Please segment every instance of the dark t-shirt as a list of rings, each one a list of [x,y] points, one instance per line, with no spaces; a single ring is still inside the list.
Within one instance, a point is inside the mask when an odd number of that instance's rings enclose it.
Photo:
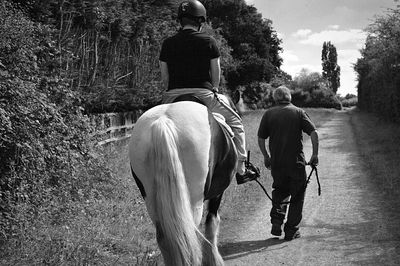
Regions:
[[[168,38],[163,42],[159,59],[162,61],[167,63],[169,74],[169,82],[168,89],[183,88],[203,88],[212,89],[212,86],[210,72],[210,60],[216,58],[220,57],[220,53],[214,38],[205,33],[196,31],[191,29],[180,30],[176,35]]]
[[[310,135],[312,131],[316,130],[315,126],[310,119],[306,112],[290,103],[281,103],[267,110],[263,116],[258,131],[258,137],[266,140],[269,136],[269,147],[271,155],[271,170],[291,170],[305,164],[305,160],[303,150],[303,140],[302,131]]]

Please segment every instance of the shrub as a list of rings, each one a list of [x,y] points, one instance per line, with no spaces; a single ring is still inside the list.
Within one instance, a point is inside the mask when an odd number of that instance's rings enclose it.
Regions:
[[[339,97],[339,101],[340,100],[343,107],[350,107],[357,106],[358,102],[358,97],[356,95],[350,94],[348,94],[344,97]]]
[[[396,9],[390,9],[383,15],[375,17],[373,22],[367,29],[367,36],[364,47],[361,51],[361,57],[357,61],[354,68],[358,75],[358,107],[363,110],[373,112],[385,118],[393,121],[400,122],[400,40],[400,7],[398,4]]]
[[[52,38],[53,30],[42,25],[31,22],[24,14],[6,2],[0,5],[2,38],[0,42],[0,58],[2,70],[0,74],[0,189],[0,264],[4,263],[3,258],[11,264],[58,264],[54,259],[61,254],[68,256],[65,251],[69,245],[60,228],[67,225],[81,213],[91,208],[87,203],[99,200],[107,196],[113,187],[113,179],[109,170],[99,153],[93,146],[91,136],[93,132],[81,107],[81,97],[71,89],[69,82],[50,66],[55,56],[55,49],[48,40]],[[19,254],[20,262],[11,260],[14,254]],[[31,257],[36,256],[37,261]]]
[[[273,103],[272,94],[273,88],[270,84],[263,82],[253,82],[246,86],[245,86],[241,89],[243,92],[242,96],[245,104],[252,109],[257,109],[266,108],[270,107]]]

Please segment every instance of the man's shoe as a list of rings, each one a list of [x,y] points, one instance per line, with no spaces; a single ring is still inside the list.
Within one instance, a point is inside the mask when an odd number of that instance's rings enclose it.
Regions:
[[[259,176],[259,174],[249,169],[246,169],[244,174],[241,175],[237,173],[236,176],[236,180],[238,185],[246,183],[246,182],[254,180],[258,178]]]
[[[271,234],[275,236],[281,236],[282,232],[281,225],[276,224],[272,224]]]
[[[284,240],[289,241],[294,240],[292,239],[300,238],[301,234],[300,236],[300,231],[296,231],[295,233],[291,234],[285,234]]]

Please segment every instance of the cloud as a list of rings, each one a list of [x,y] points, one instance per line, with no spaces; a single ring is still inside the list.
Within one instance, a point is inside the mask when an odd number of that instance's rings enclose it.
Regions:
[[[297,55],[296,56],[292,50],[284,50],[281,54],[281,56],[284,62],[295,62],[299,61],[299,57]]]
[[[356,63],[357,59],[361,57],[360,51],[357,49],[339,49],[338,51],[337,49],[338,59],[338,64],[341,65],[348,66],[352,66],[352,64]]]
[[[304,38],[311,34],[313,32],[309,29],[301,29],[297,30],[294,34],[293,32],[292,36],[297,37]]]
[[[285,64],[285,61],[281,68],[284,71],[292,76],[292,78],[293,78],[299,75],[299,74],[302,69],[306,69],[310,71],[311,72],[316,72],[321,73],[322,68],[321,65],[304,64],[290,65]]]
[[[327,30],[315,33],[309,35],[304,39],[299,42],[302,44],[306,44],[310,45],[321,46],[324,41],[330,41],[334,44],[351,43],[358,45],[357,47],[361,47],[363,45],[366,38],[366,33],[360,29],[350,29],[348,30]]]
[[[337,30],[341,27],[338,25],[330,25],[329,24],[328,29]]]

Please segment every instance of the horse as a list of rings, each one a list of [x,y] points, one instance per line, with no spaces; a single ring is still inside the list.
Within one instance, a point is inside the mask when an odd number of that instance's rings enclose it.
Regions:
[[[220,217],[218,212],[223,194],[236,172],[237,160],[237,152],[230,133],[203,104],[193,101],[182,100],[174,103],[158,105],[145,112],[137,121],[133,129],[129,145],[129,155],[132,174],[143,197],[150,217],[156,229],[156,239],[166,265],[178,266],[183,265],[224,265],[223,259],[217,248],[217,239],[220,221]],[[203,213],[203,206],[207,206],[204,235],[199,228]]]

